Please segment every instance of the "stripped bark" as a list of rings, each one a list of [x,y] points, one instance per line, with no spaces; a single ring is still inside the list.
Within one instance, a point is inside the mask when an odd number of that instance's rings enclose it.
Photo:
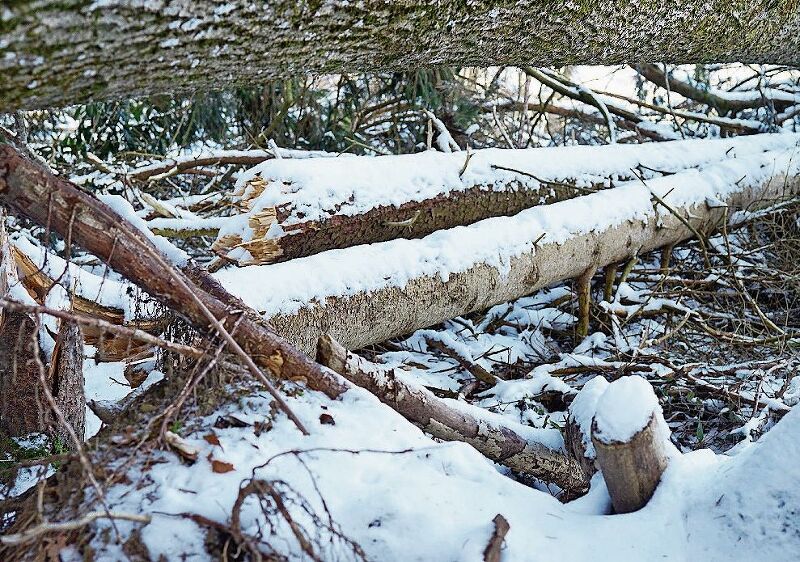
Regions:
[[[0,26],[0,67],[0,113],[17,108],[40,108],[98,100],[223,87],[306,73],[336,73],[380,70],[411,70],[434,65],[455,66],[605,64],[651,60],[682,63],[739,61],[797,65],[800,21],[795,0],[776,0],[770,3],[720,0],[687,3],[645,0],[635,3],[620,0],[603,3],[546,3],[531,0],[499,4],[494,0],[454,1],[407,0],[395,2],[371,0],[332,3],[307,0],[273,0],[255,4],[247,0],[230,0],[223,4],[210,0],[88,2],[84,0],[5,1]]]
[[[275,263],[316,254],[328,250],[386,241],[398,238],[421,238],[436,231],[470,224],[489,217],[510,216],[533,206],[561,201],[586,192],[583,188],[574,187],[567,181],[543,181],[535,187],[515,180],[499,188],[492,186],[476,186],[463,191],[457,191],[418,201],[410,201],[397,206],[379,206],[361,214],[351,216],[334,214],[324,221],[311,221],[289,224],[284,223],[294,212],[289,206],[271,207],[249,214],[248,221],[253,233],[252,240],[245,242],[240,235],[220,236],[211,248],[223,258],[234,248],[242,248],[248,251],[253,259],[235,260],[238,266]],[[283,234],[275,237],[269,236],[268,231],[276,224],[280,226]]]
[[[202,332],[217,331],[214,322],[221,322],[230,328],[240,315],[236,299],[223,290],[217,294],[222,300],[204,291],[166,259],[146,236],[108,206],[80,190],[71,182],[53,175],[36,164],[24,158],[10,146],[0,146],[0,203],[18,215],[47,226],[105,261],[116,271],[180,314]],[[238,321],[235,340],[254,361],[278,377],[301,378],[307,381],[310,387],[336,397],[347,388],[338,377],[315,363],[268,328],[264,323],[255,321],[255,314],[246,314]],[[184,268],[195,268],[195,279],[202,281],[209,275],[189,264]],[[217,320],[212,321],[209,314]]]
[[[456,408],[424,388],[405,383],[395,372],[371,363],[348,351],[328,335],[324,334],[318,339],[317,360],[338,373],[354,384],[368,390],[405,417],[433,436],[448,441],[461,441],[469,444],[488,458],[512,469],[558,485],[569,495],[586,490],[587,482],[578,463],[561,452],[521,435],[501,417],[475,408],[476,415],[480,410],[480,417],[473,415],[467,405]]]

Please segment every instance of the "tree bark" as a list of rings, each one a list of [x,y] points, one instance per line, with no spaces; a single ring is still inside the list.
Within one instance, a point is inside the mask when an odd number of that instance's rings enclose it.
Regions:
[[[311,221],[289,224],[284,223],[294,212],[290,206],[270,207],[249,213],[249,226],[253,232],[252,239],[245,243],[239,235],[225,235],[218,237],[213,246],[214,251],[224,259],[232,248],[245,248],[253,259],[233,259],[238,266],[276,263],[316,254],[324,251],[403,238],[420,238],[437,231],[470,224],[486,218],[513,215],[527,208],[568,199],[587,190],[575,187],[566,182],[544,180],[534,187],[515,180],[500,186],[476,186],[463,191],[457,191],[418,201],[410,201],[397,206],[379,206],[357,215],[337,215],[332,208],[330,218],[322,221]],[[273,237],[267,233],[276,223],[284,234]]]
[[[62,321],[60,327],[50,367],[50,374],[52,381],[52,392],[56,405],[79,438],[83,438],[85,431],[85,409],[86,405],[84,385],[83,362],[83,340],[80,328],[76,322]],[[53,433],[59,440],[63,444],[70,448],[74,448],[74,444],[66,428],[54,421]]]
[[[368,390],[392,408],[433,436],[448,441],[461,441],[469,444],[488,458],[512,469],[558,485],[569,495],[586,491],[587,482],[578,463],[560,451],[525,437],[517,432],[522,426],[515,428],[498,415],[475,408],[476,416],[469,411],[474,408],[465,404],[455,408],[426,389],[406,383],[391,370],[383,368],[349,352],[328,335],[321,335],[317,349],[317,360],[338,373],[356,385]]]
[[[615,512],[619,514],[629,513],[640,509],[645,506],[652,496],[669,461],[669,454],[660,425],[666,423],[659,412],[654,412],[646,426],[627,441],[607,443],[595,436],[593,431],[592,441],[597,455],[597,461],[609,492]]]
[[[798,64],[800,48],[800,17],[795,0],[778,0],[768,3],[745,0],[697,2],[660,1],[589,3],[559,3],[534,0],[501,4],[487,0],[471,2],[415,0],[328,3],[315,0],[270,0],[265,2],[201,0],[91,2],[87,0],[19,0],[5,3],[0,20],[0,112],[47,107],[105,99],[214,88],[256,82],[301,72],[326,73],[385,70],[408,70],[437,65],[469,66],[516,65],[617,64],[650,59],[678,63],[731,62]]]

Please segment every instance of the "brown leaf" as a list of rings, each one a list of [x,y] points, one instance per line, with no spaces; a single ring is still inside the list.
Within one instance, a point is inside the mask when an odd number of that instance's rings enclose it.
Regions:
[[[235,470],[234,465],[230,463],[216,459],[214,459],[209,453],[208,459],[211,463],[213,472],[220,474],[226,473]]]
[[[324,424],[325,425],[335,425],[335,420],[330,414],[324,413],[320,415],[319,419],[320,423]]]
[[[218,446],[222,447],[221,446],[218,436],[217,436],[213,431],[203,437],[205,441],[212,445]]]

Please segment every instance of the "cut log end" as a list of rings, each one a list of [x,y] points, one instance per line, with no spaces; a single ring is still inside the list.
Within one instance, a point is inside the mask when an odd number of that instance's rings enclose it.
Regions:
[[[654,411],[645,427],[624,442],[606,442],[595,435],[596,421],[594,426],[592,440],[595,448],[597,460],[607,486],[616,513],[627,513],[639,510],[646,505],[654,493],[664,471],[667,467],[669,460],[668,443],[665,441],[662,426],[664,422],[660,412]]]

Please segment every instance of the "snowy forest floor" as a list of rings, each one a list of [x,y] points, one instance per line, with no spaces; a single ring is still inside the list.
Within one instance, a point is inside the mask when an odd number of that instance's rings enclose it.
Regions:
[[[618,270],[609,292],[603,271],[594,278],[589,337],[576,341],[577,299],[571,283],[560,284],[515,301],[359,351],[370,360],[396,368],[406,381],[425,386],[439,396],[469,403],[543,430],[562,428],[569,403],[582,386],[597,375],[612,380],[632,373],[646,378],[655,386],[676,446],[685,454],[671,465],[650,504],[638,513],[612,517],[602,477],[595,477],[589,495],[562,505],[557,499],[560,490],[518,476],[490,462],[465,444],[436,442],[365,391],[353,390],[338,402],[286,382],[284,390],[294,411],[314,432],[304,438],[263,392],[231,379],[231,363],[211,369],[169,428],[181,437],[182,456],[147,439],[135,423],[170,403],[182,369],[152,390],[144,407],[128,414],[130,432],[104,432],[90,443],[90,456],[105,459],[105,506],[113,511],[147,515],[149,522],[98,520],[82,535],[53,535],[52,541],[64,560],[82,559],[73,540],[86,541],[100,558],[239,559],[245,550],[267,552],[275,559],[479,560],[491,536],[493,516],[500,513],[511,523],[504,550],[509,560],[662,559],[793,559],[800,549],[797,479],[800,452],[790,441],[800,429],[800,415],[786,412],[800,400],[797,347],[800,330],[800,226],[797,201],[788,201],[767,212],[741,216],[745,226],[672,248],[668,265],[663,254],[648,254]],[[119,400],[130,391],[121,364],[86,362],[87,399]],[[64,499],[64,510],[102,509],[92,490]],[[20,492],[50,466],[22,471],[13,493]],[[501,379],[492,387],[475,380],[475,369],[485,369]],[[163,364],[149,364],[145,387],[162,378]],[[784,417],[776,432],[760,437]],[[86,433],[100,428],[95,417]],[[59,493],[58,479],[47,493]]]

